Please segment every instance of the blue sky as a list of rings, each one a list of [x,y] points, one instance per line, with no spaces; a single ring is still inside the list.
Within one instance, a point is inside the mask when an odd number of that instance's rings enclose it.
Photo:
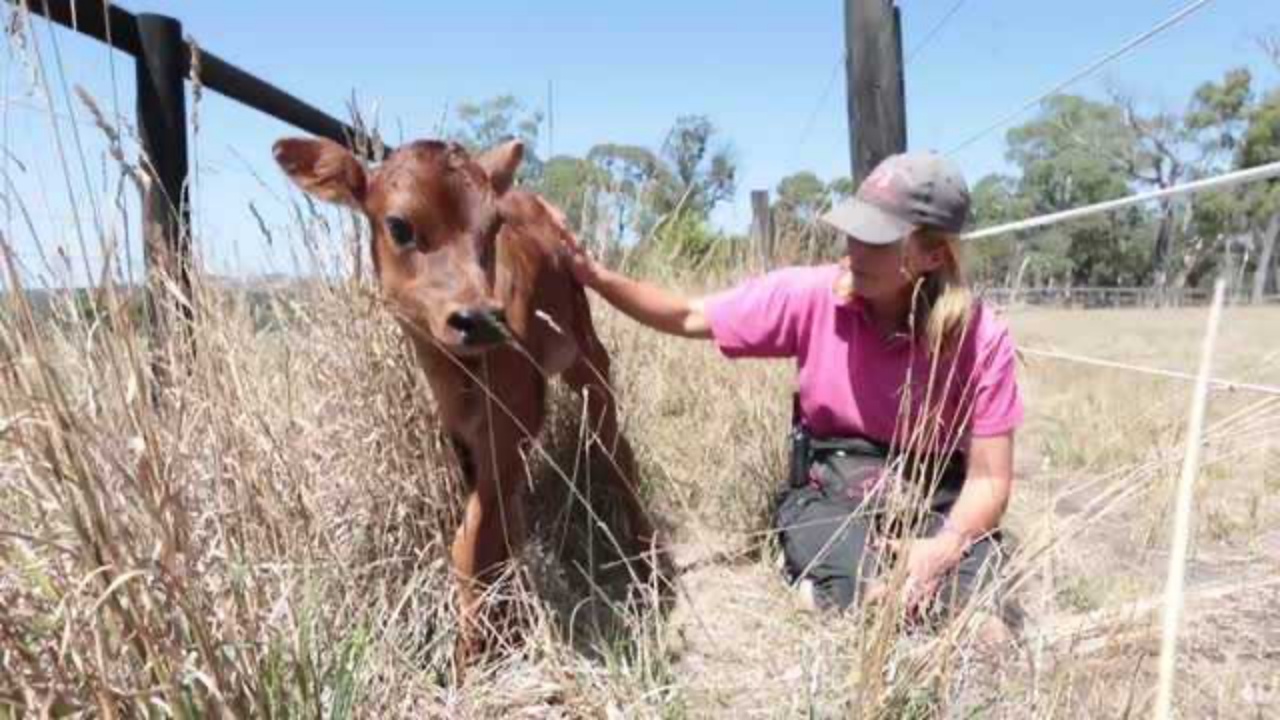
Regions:
[[[748,190],[773,187],[787,173],[810,168],[826,179],[849,173],[843,72],[831,78],[843,51],[842,1],[836,0],[719,0],[631,3],[500,0],[472,3],[366,1],[357,5],[286,0],[183,2],[136,0],[122,6],[178,16],[202,46],[339,116],[354,90],[365,107],[377,104],[382,127],[392,139],[432,135],[447,111],[461,102],[510,92],[541,108],[550,82],[554,86],[555,152],[580,154],[602,140],[656,146],[678,114],[708,114],[734,148],[740,165],[739,198],[716,212],[717,224],[736,231],[749,223]],[[967,0],[940,33],[909,63],[906,80],[910,147],[946,150],[1108,51],[1187,5],[1190,0]],[[285,249],[263,250],[248,204],[250,200],[270,220],[284,217],[284,182],[269,160],[272,140],[297,131],[210,94],[200,104],[198,215],[203,255],[222,272],[262,272],[289,260]],[[1154,107],[1180,108],[1194,87],[1233,66],[1248,65],[1268,84],[1277,80],[1251,39],[1261,31],[1280,28],[1280,3],[1275,0],[1216,0],[1172,29],[1071,90],[1098,95],[1108,82],[1127,89]],[[75,157],[72,127],[60,126],[78,183],[67,192],[49,118],[27,107],[45,102],[22,59],[8,48],[3,56],[4,145],[26,168],[10,171],[33,213],[56,230],[40,233],[44,243],[75,244],[67,221],[74,206],[85,220],[85,197],[105,187],[96,130],[79,129],[90,169],[88,182]],[[84,86],[110,109],[114,93],[127,117],[133,102],[131,62],[121,55],[111,64],[106,49],[60,30],[53,38],[41,22],[36,41],[62,112],[61,83]],[[956,0],[902,0],[905,46],[910,52]],[[971,181],[1005,167],[1002,131],[992,133],[957,156]]]

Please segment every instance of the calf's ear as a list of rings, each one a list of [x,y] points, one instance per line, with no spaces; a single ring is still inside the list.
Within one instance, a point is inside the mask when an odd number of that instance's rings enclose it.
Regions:
[[[524,144],[519,140],[511,140],[486,150],[475,160],[486,173],[489,178],[494,191],[498,196],[506,193],[514,183],[516,172],[523,158]]]
[[[327,139],[288,138],[277,141],[273,147],[273,154],[276,161],[295,184],[310,195],[327,202],[335,203],[358,209],[363,206],[367,190],[367,176],[363,166],[348,149],[337,143]]]

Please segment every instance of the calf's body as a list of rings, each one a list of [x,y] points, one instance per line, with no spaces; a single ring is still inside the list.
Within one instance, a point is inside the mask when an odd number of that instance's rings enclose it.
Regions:
[[[522,447],[541,432],[546,417],[547,379],[557,375],[582,396],[597,450],[608,457],[598,465],[623,501],[631,534],[622,551],[641,554],[655,542],[654,529],[638,498],[634,455],[619,426],[610,379],[610,358],[594,329],[585,292],[568,271],[562,251],[569,237],[556,211],[534,195],[511,189],[522,151],[519,143],[508,143],[475,158],[453,144],[428,141],[407,145],[370,173],[343,147],[325,140],[290,140],[276,143],[275,158],[299,187],[320,198],[362,210],[373,228],[373,260],[384,298],[414,347],[436,400],[442,425],[451,438],[468,484],[465,513],[451,548],[461,606],[459,658],[463,667],[485,644],[483,596],[506,561],[518,553],[527,535]]]

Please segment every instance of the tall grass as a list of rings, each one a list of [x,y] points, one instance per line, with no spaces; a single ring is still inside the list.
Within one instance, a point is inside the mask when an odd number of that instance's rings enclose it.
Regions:
[[[1008,524],[1018,537],[1008,576],[1028,615],[1024,647],[993,661],[977,649],[963,620],[934,633],[905,632],[889,609],[834,620],[810,618],[798,609],[775,574],[767,522],[773,491],[783,474],[790,371],[777,363],[725,363],[707,346],[654,336],[600,308],[602,333],[615,356],[618,389],[648,494],[672,530],[682,574],[675,615],[632,612],[612,594],[608,542],[573,498],[592,491],[587,473],[574,473],[582,426],[572,396],[559,392],[535,477],[536,540],[518,564],[509,590],[526,611],[526,640],[461,688],[453,686],[450,650],[456,629],[447,548],[458,518],[459,481],[436,426],[429,392],[397,330],[367,284],[319,279],[264,295],[218,285],[197,274],[193,358],[171,349],[181,371],[161,397],[149,398],[150,348],[122,287],[105,286],[94,313],[69,292],[36,317],[20,293],[8,293],[0,330],[3,436],[0,452],[0,593],[0,696],[11,715],[50,710],[165,714],[491,716],[518,710],[575,716],[786,715],[803,712],[926,717],[976,706],[996,715],[1047,717],[1140,708],[1149,703],[1153,610],[1169,485],[1178,465],[1178,393],[1156,404],[1139,400],[1170,389],[1060,366],[1034,365],[1023,369],[1032,421],[1019,442],[1023,464]],[[1241,519],[1249,506],[1262,519],[1199,551],[1266,545],[1267,518],[1275,518],[1273,458],[1280,404],[1230,397],[1216,405],[1205,457],[1221,514]],[[1240,710],[1266,690],[1243,642],[1237,665],[1207,688],[1179,691],[1188,707]],[[1210,577],[1211,614],[1189,594],[1191,618],[1251,617],[1234,598],[1271,597],[1262,559],[1241,564],[1236,593]],[[1188,657],[1211,640],[1193,623]],[[1206,694],[1229,686],[1244,689],[1204,705]]]
[[[1172,485],[1181,457],[1185,387],[1093,369],[1037,362],[1021,369],[1030,419],[1020,436],[1005,590],[1025,611],[1019,646],[992,653],[975,643],[971,609],[937,630],[904,627],[893,602],[833,618],[805,613],[779,578],[768,518],[784,470],[792,368],[778,363],[726,363],[708,345],[658,337],[595,304],[646,495],[671,533],[678,566],[674,611],[646,612],[627,602],[620,559],[582,497],[612,516],[585,463],[582,415],[573,397],[556,385],[548,429],[528,454],[534,541],[511,568],[502,599],[520,608],[522,640],[458,686],[450,655],[457,628],[448,549],[460,515],[461,481],[435,419],[430,393],[408,347],[359,268],[360,229],[297,205],[292,226],[275,241],[294,243],[303,278],[272,288],[239,288],[195,268],[191,345],[153,345],[135,289],[107,271],[90,291],[28,292],[28,275],[4,238],[6,286],[0,326],[0,717],[43,715],[498,717],[1078,717],[1145,713],[1152,700],[1159,580]],[[1278,545],[1280,401],[1218,394],[1211,404],[1201,483],[1202,511],[1189,578],[1187,631],[1175,701],[1187,715],[1269,713],[1280,700],[1274,664]],[[1048,335],[1083,352],[1185,355],[1198,333],[1194,311],[1158,314],[1030,314],[1010,317],[1019,339]],[[760,259],[695,225],[672,223],[646,253],[624,258],[629,268],[694,294],[764,269]],[[1224,374],[1280,383],[1279,354],[1259,349],[1277,317],[1263,310],[1227,313]],[[813,231],[780,240],[780,256],[808,260],[826,253]],[[119,255],[115,234],[98,223],[85,233],[108,259]],[[174,382],[153,395],[155,359],[164,359]],[[109,163],[125,160],[113,142]]]

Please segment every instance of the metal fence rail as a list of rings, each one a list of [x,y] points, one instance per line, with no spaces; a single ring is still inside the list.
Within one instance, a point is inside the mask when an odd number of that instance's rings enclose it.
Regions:
[[[134,57],[137,83],[136,112],[142,151],[148,162],[140,163],[151,179],[143,199],[142,234],[149,289],[156,290],[161,277],[170,278],[181,296],[167,309],[160,307],[165,291],[149,292],[148,306],[152,332],[157,341],[171,334],[176,326],[189,327],[193,311],[191,299],[191,240],[189,222],[187,131],[185,81],[197,79],[202,86],[309,133],[349,146],[370,145],[360,131],[201,47],[196,47],[184,37],[182,23],[174,17],[148,13],[133,14],[105,0],[5,0],[18,12],[29,11]],[[384,146],[378,148],[380,154],[392,150]],[[194,64],[199,78],[191,77]]]
[[[205,48],[199,47],[199,79],[202,85],[238,102],[307,132],[345,144],[360,134],[356,129],[296,97],[238,67]],[[149,54],[149,48],[144,47],[138,23],[149,24],[161,19],[174,23],[180,35],[182,27],[180,21],[167,16],[148,13],[135,14],[103,0],[4,0],[17,8],[25,8],[56,23],[99,41],[134,57],[141,63]],[[178,56],[164,59],[177,64],[184,78],[190,74],[191,49],[184,39]]]

